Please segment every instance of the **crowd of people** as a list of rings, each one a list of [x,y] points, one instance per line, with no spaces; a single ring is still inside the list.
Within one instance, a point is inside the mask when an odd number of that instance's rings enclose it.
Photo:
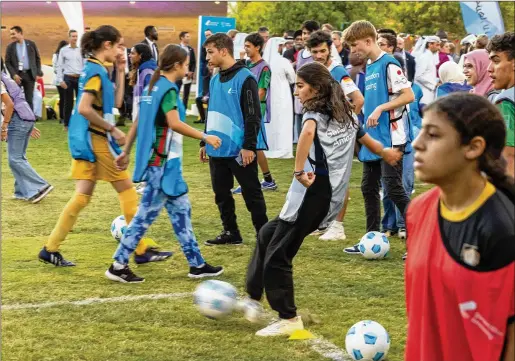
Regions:
[[[197,101],[204,132],[185,124],[190,88],[196,66],[195,53],[189,45],[189,33],[180,33],[180,45],[168,44],[159,52],[157,28],[145,27],[145,40],[128,50],[121,33],[109,24],[85,33],[77,47],[77,32],[69,30],[69,45],[60,44],[56,57],[56,84],[64,91],[63,122],[67,129],[76,189],[39,254],[39,260],[58,266],[76,266],[59,252],[60,246],[91,199],[97,180],[109,181],[116,191],[128,226],[105,276],[116,282],[137,283],[145,280],[131,272],[128,259],[135,252],[135,263],[162,261],[173,255],[143,236],[164,206],[190,268],[188,277],[197,278],[222,275],[224,269],[205,262],[192,228],[188,186],[182,175],[182,136],[200,140],[199,160],[208,163],[213,191],[222,224],[222,233],[204,243],[208,246],[237,245],[244,243],[237,224],[234,195],[241,193],[255,228],[256,246],[248,268],[244,306],[246,318],[257,322],[264,312],[260,302],[264,294],[280,319],[255,334],[259,336],[289,335],[305,326],[295,307],[292,262],[307,235],[318,234],[322,240],[346,239],[343,224],[349,198],[349,185],[354,155],[363,165],[361,189],[365,205],[364,229],[406,239],[406,298],[408,326],[405,360],[512,360],[515,355],[515,213],[514,208],[515,34],[469,36],[462,41],[463,52],[458,59],[444,33],[419,37],[411,52],[404,48],[405,39],[391,29],[376,29],[369,21],[357,21],[341,32],[330,25],[307,19],[297,31],[287,31],[282,38],[272,37],[265,26],[245,36],[241,62],[235,60],[237,29],[225,34],[206,31],[198,66],[204,87]],[[31,168],[24,155],[28,138],[35,135],[29,94],[41,69],[36,45],[22,37],[21,27],[11,28],[13,43],[7,48],[5,73],[2,68],[2,103],[6,105],[1,139],[9,139],[9,164],[16,180],[15,197],[36,201],[45,197],[52,187]],[[297,145],[292,178],[281,213],[269,221],[263,190],[277,190],[265,153],[268,149],[265,124],[271,122],[271,103],[277,88],[274,84],[274,64],[280,64],[291,86],[295,121],[290,130]],[[112,110],[125,103],[133,123],[127,136],[118,127]],[[140,201],[127,170],[136,136],[137,140],[133,182],[144,184]],[[435,187],[411,201],[415,177]],[[273,59],[280,55],[285,62],[267,62],[262,55],[267,49]],[[357,244],[343,249],[348,255],[361,254]],[[104,64],[115,64],[111,73]]]

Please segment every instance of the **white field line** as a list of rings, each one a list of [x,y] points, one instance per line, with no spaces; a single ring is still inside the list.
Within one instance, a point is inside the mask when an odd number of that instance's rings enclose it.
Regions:
[[[28,303],[20,304],[2,305],[1,310],[4,311],[19,310],[34,309],[49,308],[63,306],[85,306],[94,304],[113,303],[131,302],[143,300],[153,300],[164,299],[185,298],[191,296],[193,293],[169,293],[165,294],[150,294],[134,296],[125,296],[106,298],[91,298],[74,301],[63,301],[40,303]],[[308,343],[312,349],[323,357],[335,361],[353,361],[348,354],[337,346],[322,337],[316,337],[316,338],[308,341]]]
[[[1,311],[14,310],[31,309],[46,308],[71,305],[76,306],[82,306],[86,305],[107,303],[128,302],[144,300],[172,299],[175,298],[183,298],[191,295],[191,293],[169,293],[167,294],[150,294],[134,296],[124,296],[108,298],[91,298],[75,301],[62,301],[43,303],[30,303],[22,304],[2,305]]]

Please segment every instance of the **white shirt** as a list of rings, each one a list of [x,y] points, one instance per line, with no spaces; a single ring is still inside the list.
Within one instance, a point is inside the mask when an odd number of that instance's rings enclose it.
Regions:
[[[393,145],[402,145],[407,143],[406,131],[405,130],[408,124],[408,107],[407,105],[389,111],[390,115],[390,119],[393,119],[401,117],[398,121],[390,124],[391,137]],[[400,67],[394,64],[389,64],[387,71],[387,82],[388,90],[391,95],[389,95],[389,102],[397,98],[398,98],[402,89],[411,88],[411,84],[406,77]],[[386,52],[382,51],[376,61],[386,54]],[[368,59],[368,64],[370,64],[372,60]]]
[[[154,42],[147,38],[145,38],[151,50],[154,60],[158,61],[158,57],[156,49],[155,44]]]
[[[69,75],[74,74],[79,75],[82,73],[84,66],[84,60],[81,53],[81,49],[78,47],[73,48],[69,45],[62,48],[59,53],[57,61],[57,69],[55,69],[56,77],[56,81],[58,84],[63,81],[64,75]]]

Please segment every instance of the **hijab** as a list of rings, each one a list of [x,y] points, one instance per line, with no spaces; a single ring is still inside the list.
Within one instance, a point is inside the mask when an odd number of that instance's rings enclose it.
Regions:
[[[488,52],[484,49],[478,49],[464,55],[464,61],[469,60],[474,66],[477,76],[477,83],[470,92],[481,96],[486,96],[488,92],[493,89],[493,84],[487,70],[490,62]]]

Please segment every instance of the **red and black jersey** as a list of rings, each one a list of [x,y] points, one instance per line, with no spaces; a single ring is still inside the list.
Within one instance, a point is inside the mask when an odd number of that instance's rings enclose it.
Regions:
[[[436,187],[413,200],[408,209],[406,220],[408,235],[408,257],[406,263],[406,298],[408,317],[408,333],[404,361],[496,361],[501,359],[505,343],[507,325],[512,322],[515,314],[515,252],[513,246],[515,239],[513,203],[507,208],[507,197],[488,183],[479,199],[471,206],[471,210],[454,219],[449,219],[449,212],[440,203],[440,189]]]

